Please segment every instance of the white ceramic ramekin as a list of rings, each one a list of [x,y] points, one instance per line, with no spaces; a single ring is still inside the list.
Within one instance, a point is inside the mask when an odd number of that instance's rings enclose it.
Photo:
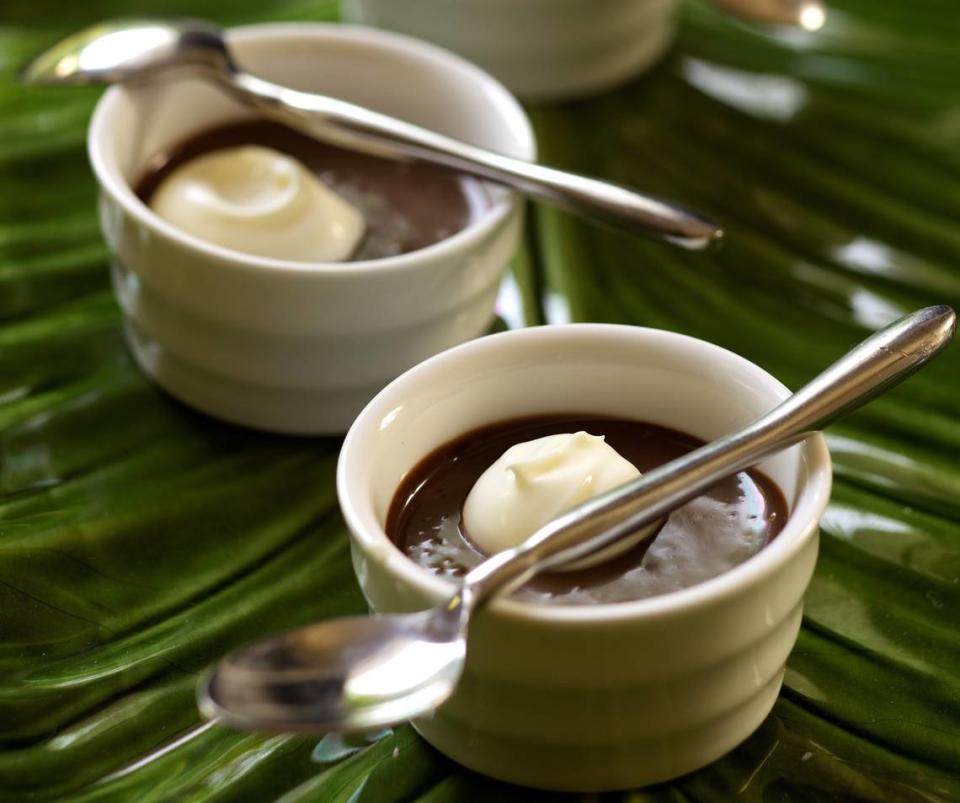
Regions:
[[[432,354],[482,334],[491,323],[498,283],[520,237],[521,207],[513,194],[491,188],[491,207],[478,220],[445,241],[405,255],[366,262],[309,264],[253,257],[212,245],[179,231],[158,217],[135,196],[130,184],[139,178],[149,157],[203,129],[251,115],[215,88],[197,80],[182,80],[164,87],[114,88],[105,93],[94,114],[89,131],[89,155],[101,189],[101,224],[114,258],[114,285],[126,318],[128,341],[141,367],[171,394],[202,410],[234,422],[270,430],[297,433],[343,433],[364,404],[393,377]],[[536,151],[529,121],[515,99],[493,78],[465,61],[434,46],[391,33],[339,25],[273,23],[231,30],[228,38],[241,64],[252,72],[302,90],[318,91],[359,103],[516,157],[533,160]]]
[[[642,72],[661,56],[673,39],[677,0],[403,0],[341,0],[344,18],[421,37],[455,51],[485,68],[521,97],[536,100],[552,100],[583,96],[615,86]]]
[[[801,622],[802,597],[812,575],[818,547],[818,523],[828,500],[831,482],[830,461],[824,439],[817,435],[760,466],[785,493],[791,513],[783,530],[768,547],[732,571],[694,587],[651,599],[612,605],[550,607],[500,600],[481,612],[471,628],[466,671],[456,695],[430,718],[414,723],[423,736],[443,752],[476,771],[519,784],[562,790],[591,791],[626,788],[662,781],[701,767],[733,748],[760,724],[774,703]],[[601,414],[649,421],[713,439],[749,421],[788,395],[787,388],[759,367],[715,345],[669,332],[623,326],[582,324],[541,327],[489,336],[437,355],[396,379],[366,407],[347,434],[338,469],[338,494],[351,533],[354,568],[368,601],[375,611],[410,611],[433,605],[454,589],[405,557],[387,538],[383,524],[393,494],[406,473],[434,448],[476,427],[512,417],[556,412]]]

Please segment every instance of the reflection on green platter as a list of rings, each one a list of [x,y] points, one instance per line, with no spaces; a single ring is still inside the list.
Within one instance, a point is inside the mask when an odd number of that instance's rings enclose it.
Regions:
[[[338,440],[276,438],[233,429],[192,413],[152,389],[132,367],[122,345],[82,142],[95,91],[21,91],[12,80],[17,63],[59,35],[101,17],[140,12],[206,15],[227,24],[263,19],[331,19],[335,4],[319,0],[120,3],[7,0],[0,14],[0,756],[1,799],[160,800],[486,801],[558,799],[483,779],[443,759],[407,727],[351,744],[242,734],[199,722],[192,698],[197,671],[231,647],[269,631],[324,617],[363,611],[333,490]],[[737,350],[795,386],[887,319],[928,303],[960,304],[960,18],[954,0],[832,0],[832,17],[820,35],[744,27],[699,4],[687,4],[676,48],[653,74],[619,91],[589,102],[532,110],[546,159],[681,199],[724,222],[729,241],[715,254],[693,254],[591,227],[549,210],[534,209],[515,276],[525,323],[563,319],[624,322],[684,331]],[[838,479],[802,629],[775,711],[754,736],[725,758],[677,782],[610,800],[931,800],[960,798],[960,352],[955,348],[924,373],[830,434]]]

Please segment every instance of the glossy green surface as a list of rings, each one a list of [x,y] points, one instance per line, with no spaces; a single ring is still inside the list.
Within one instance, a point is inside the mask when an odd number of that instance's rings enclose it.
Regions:
[[[272,438],[230,428],[191,412],[154,391],[131,365],[120,338],[82,141],[95,91],[19,90],[11,78],[19,62],[60,34],[97,18],[134,12],[191,13],[229,24],[258,19],[329,19],[334,4],[315,0],[153,2],[4,0],[0,19],[0,799],[158,800],[485,801],[554,801],[558,797],[505,786],[464,771],[431,750],[407,726],[366,744],[244,735],[199,722],[192,699],[197,671],[225,650],[258,635],[307,620],[362,611],[332,486],[338,440]],[[545,158],[678,197],[718,217],[729,232],[724,249],[702,256],[596,229],[554,212],[536,209],[517,269],[527,323],[564,318],[635,323],[689,332],[737,350],[796,386],[876,326],[922,304],[960,302],[960,18],[954,0],[832,0],[833,14],[822,34],[765,31],[730,22],[700,5],[687,6],[676,49],[652,75],[621,91],[586,103],[534,111]],[[678,782],[609,800],[960,800],[960,349],[954,348],[921,375],[830,434],[838,477],[802,631],[776,710],[756,734],[728,757]]]

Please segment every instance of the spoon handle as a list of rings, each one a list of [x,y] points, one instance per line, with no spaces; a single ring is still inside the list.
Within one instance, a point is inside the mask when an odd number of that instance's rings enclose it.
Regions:
[[[827,12],[821,0],[710,0],[713,5],[745,20],[771,24],[788,25],[797,25],[809,31],[816,31],[826,22]]]
[[[955,314],[949,306],[932,306],[912,313],[876,332],[772,410],[746,426],[663,465],[618,488],[582,504],[549,522],[520,546],[497,554],[467,574],[462,593],[464,604],[477,607],[505,589],[521,584],[539,572],[586,556],[659,519],[728,476],[748,468],[772,454],[798,442],[910,376],[933,357],[950,341],[956,327]]]
[[[654,235],[685,248],[700,249],[722,236],[722,231],[713,223],[681,207],[612,183],[505,156],[347,102],[321,95],[302,92],[281,86],[241,71],[227,72],[215,71],[210,76],[243,101],[256,107],[267,116],[327,141],[387,158],[413,159],[433,163],[510,187],[530,196],[570,211],[630,230]]]

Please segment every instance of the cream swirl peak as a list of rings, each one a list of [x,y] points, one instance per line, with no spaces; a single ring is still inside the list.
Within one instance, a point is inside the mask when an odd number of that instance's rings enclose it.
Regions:
[[[150,205],[158,215],[184,231],[210,243],[256,256],[306,262],[348,260],[364,234],[365,222],[361,213],[322,182],[298,160],[272,149],[256,145],[244,145],[210,152],[192,159],[180,166],[162,182],[151,198]]]
[[[581,431],[546,436],[512,446],[481,475],[468,494],[463,507],[463,526],[469,538],[482,551],[491,554],[519,545],[544,524],[569,509],[635,478],[641,473],[605,441],[604,437]]]

